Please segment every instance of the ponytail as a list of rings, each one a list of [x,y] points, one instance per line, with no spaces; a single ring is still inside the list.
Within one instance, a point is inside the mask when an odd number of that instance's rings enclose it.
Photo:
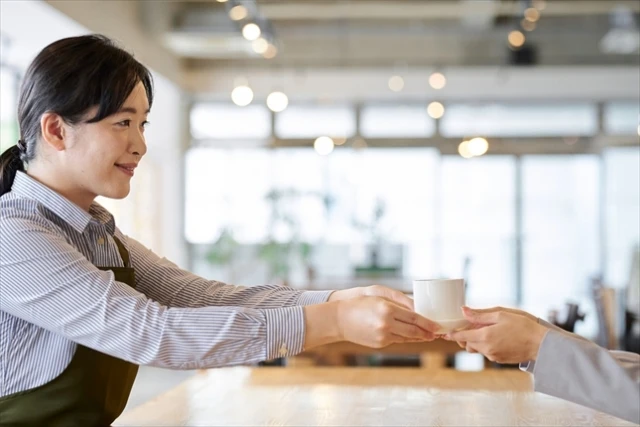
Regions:
[[[10,191],[14,181],[17,171],[25,171],[22,157],[22,153],[20,145],[15,145],[6,150],[0,157],[0,196]]]

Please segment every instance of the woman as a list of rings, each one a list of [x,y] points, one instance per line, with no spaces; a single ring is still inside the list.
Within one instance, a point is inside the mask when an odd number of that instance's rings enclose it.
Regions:
[[[237,287],[203,279],[177,267],[121,233],[110,214],[93,200],[98,196],[120,199],[128,194],[135,169],[147,151],[144,132],[153,98],[152,79],[147,69],[105,37],[91,35],[60,40],[43,49],[28,68],[20,92],[18,112],[21,140],[0,157],[0,273],[2,280],[0,299],[0,425],[109,425],[125,407],[139,364],[176,369],[208,368],[250,363],[295,354],[322,344],[344,340],[378,348],[391,343],[434,339],[435,324],[413,313],[411,300],[399,292],[380,287],[358,288],[335,292],[302,292],[278,286]]]
[[[491,360],[501,363],[521,363],[521,368],[534,375],[535,391],[565,399],[640,424],[640,354],[618,351],[609,351],[586,339],[558,328],[523,311],[498,307],[484,310],[463,309],[464,316],[473,324],[469,329],[452,333],[445,338],[456,341],[468,351],[481,353]]]

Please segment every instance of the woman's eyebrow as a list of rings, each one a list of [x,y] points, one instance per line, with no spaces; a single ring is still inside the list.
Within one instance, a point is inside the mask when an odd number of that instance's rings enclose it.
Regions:
[[[128,113],[137,114],[137,109],[136,109],[132,107],[123,107],[116,112],[119,113]],[[150,113],[150,109],[147,109],[145,113],[145,114],[149,114]]]

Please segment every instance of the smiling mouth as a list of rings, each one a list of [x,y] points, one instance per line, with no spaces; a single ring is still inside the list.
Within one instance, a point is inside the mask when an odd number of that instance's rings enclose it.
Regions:
[[[115,166],[124,173],[131,177],[135,176],[134,175],[134,172],[135,166],[121,165],[116,164]]]

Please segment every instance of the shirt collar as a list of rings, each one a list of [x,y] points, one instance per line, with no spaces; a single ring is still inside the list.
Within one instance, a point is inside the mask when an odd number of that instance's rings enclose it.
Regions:
[[[87,226],[93,221],[106,226],[110,234],[113,234],[115,227],[113,216],[103,207],[96,202],[92,203],[89,212],[84,210],[66,198],[30,176],[22,171],[18,171],[11,189],[16,195],[36,200],[49,210],[73,227],[78,233],[83,233]]]

